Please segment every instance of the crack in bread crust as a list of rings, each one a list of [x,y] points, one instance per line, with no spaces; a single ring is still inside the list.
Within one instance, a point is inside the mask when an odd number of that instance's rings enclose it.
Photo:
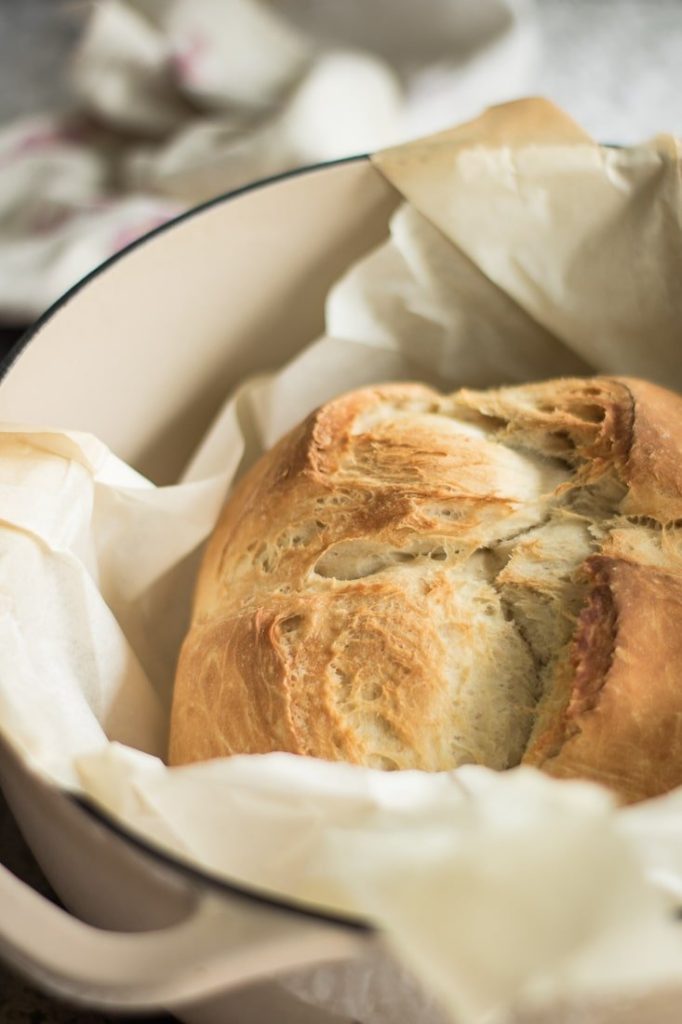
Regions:
[[[393,769],[447,770],[471,761],[502,769],[524,761],[557,775],[605,780],[629,800],[662,791],[663,768],[647,781],[642,763],[623,752],[635,741],[645,752],[653,744],[657,687],[664,686],[667,713],[682,716],[667,685],[647,682],[643,658],[623,662],[623,632],[634,629],[630,609],[641,604],[633,580],[651,599],[640,615],[656,633],[662,652],[674,646],[658,627],[675,622],[682,576],[682,460],[682,398],[640,381],[592,377],[444,396],[422,385],[387,385],[349,393],[321,407],[262,458],[238,484],[208,545],[197,586],[192,626],[181,651],[172,714],[170,758],[174,764],[230,753],[281,750]],[[648,685],[652,690],[637,733],[631,712]],[[628,694],[630,708],[613,696],[616,678]],[[598,760],[600,749],[612,750],[610,764]],[[682,727],[677,762],[682,784]],[[592,756],[583,745],[587,735],[595,747]]]
[[[535,730],[524,755],[524,762],[542,767],[552,758],[557,757],[566,741],[579,732],[582,716],[596,708],[613,659],[618,628],[616,607],[609,584],[609,572],[605,559],[593,556],[582,565],[582,574],[590,588],[577,620],[576,629],[571,641],[557,654],[553,689],[547,693],[546,706],[539,709]]]

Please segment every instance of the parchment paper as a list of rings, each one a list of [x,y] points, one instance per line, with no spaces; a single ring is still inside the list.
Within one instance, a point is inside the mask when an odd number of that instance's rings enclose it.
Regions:
[[[0,729],[34,766],[66,786],[85,792],[128,826],[222,876],[372,918],[385,929],[388,945],[462,1023],[506,1019],[509,1012],[560,1005],[582,1006],[580,1021],[597,1021],[599,1000],[682,988],[682,932],[671,911],[682,894],[682,791],[631,809],[617,810],[607,792],[594,785],[553,781],[528,768],[499,774],[472,765],[447,774],[385,773],[280,754],[226,759],[169,771],[163,763],[174,660],[183,636],[199,545],[212,528],[232,477],[316,404],[350,387],[388,379],[419,378],[447,389],[595,371],[637,373],[681,389],[682,240],[678,143],[667,136],[625,151],[600,148],[561,113],[543,101],[526,101],[492,110],[474,123],[376,157],[376,165],[408,198],[392,219],[390,240],[346,273],[327,299],[327,334],[273,376],[246,383],[226,406],[179,485],[157,489],[88,435],[5,425],[0,434]],[[390,976],[379,996],[361,1001],[351,982],[326,984],[326,1001],[366,1021],[415,1019],[411,1002],[386,1010]]]

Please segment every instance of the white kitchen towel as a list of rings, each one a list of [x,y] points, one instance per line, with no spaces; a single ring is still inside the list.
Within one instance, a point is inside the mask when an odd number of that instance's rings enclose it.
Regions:
[[[0,318],[18,323],[34,317],[92,268],[142,234],[193,204],[258,179],[304,165],[374,150],[475,114],[482,106],[526,89],[534,60],[534,25],[528,0],[379,0],[283,0],[275,6],[263,0],[101,0],[94,6],[70,66],[72,104],[69,110],[37,115],[8,126],[0,134]]]

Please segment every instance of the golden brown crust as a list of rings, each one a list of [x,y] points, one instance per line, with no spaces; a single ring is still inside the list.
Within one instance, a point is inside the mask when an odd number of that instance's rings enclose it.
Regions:
[[[634,420],[626,468],[625,477],[630,490],[622,510],[632,514],[651,516],[664,523],[682,518],[682,400],[679,395],[646,381],[623,378],[619,381],[626,387],[632,399]]]
[[[584,460],[581,470],[583,477],[597,478],[613,465],[621,473],[631,444],[634,412],[633,399],[626,382],[608,378],[563,378],[558,380],[483,392],[460,391],[460,399],[471,407],[492,416],[499,416],[504,423],[501,438],[533,445],[548,454]]]
[[[346,394],[318,409],[256,464],[232,494],[207,547],[196,591],[193,621],[178,665],[171,731],[170,761],[180,763],[239,752],[286,751],[389,768],[446,769],[470,761],[501,769],[524,760],[560,777],[592,778],[612,786],[628,801],[655,794],[682,782],[682,687],[675,686],[676,664],[682,664],[682,510],[682,398],[645,382],[622,378],[575,378],[483,392],[461,391],[447,397],[417,383],[385,385]]]
[[[567,705],[554,722],[554,736],[537,736],[524,760],[559,778],[588,778],[614,788],[627,803],[662,794],[682,783],[682,578],[645,566],[603,558],[592,559],[589,568],[594,583],[590,598],[580,618],[572,654],[574,672]]]

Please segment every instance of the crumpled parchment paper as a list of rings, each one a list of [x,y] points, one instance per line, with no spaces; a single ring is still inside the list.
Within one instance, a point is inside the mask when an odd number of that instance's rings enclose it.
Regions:
[[[168,770],[163,762],[174,661],[183,633],[199,546],[210,530],[245,448],[231,398],[211,431],[211,458],[173,487],[156,488],[89,435],[7,425],[0,430],[0,727],[25,758],[61,784],[79,790],[138,832],[217,874],[328,907],[342,908],[378,922],[391,948],[459,1022],[484,1022],[565,1004],[584,1021],[621,1020],[596,1013],[603,1000],[667,995],[682,1009],[682,932],[672,913],[682,894],[682,791],[623,811],[597,785],[556,781],[524,767],[500,774],[472,765],[447,774],[386,773],[281,754],[233,758]],[[628,150],[602,149],[547,102],[526,101],[491,110],[477,121],[416,144],[378,154],[374,163],[408,198],[392,219],[390,239],[346,273],[328,296],[327,334],[274,375],[245,384],[238,395],[254,429],[249,460],[319,402],[350,387],[391,378],[422,378],[446,389],[570,373],[639,373],[682,389],[679,280],[682,267],[680,172],[676,140],[664,137]],[[386,1020],[385,992],[371,1005],[354,1006],[351,983],[324,986],[327,1001],[369,1022]],[[401,1020],[399,992],[389,1020]]]

